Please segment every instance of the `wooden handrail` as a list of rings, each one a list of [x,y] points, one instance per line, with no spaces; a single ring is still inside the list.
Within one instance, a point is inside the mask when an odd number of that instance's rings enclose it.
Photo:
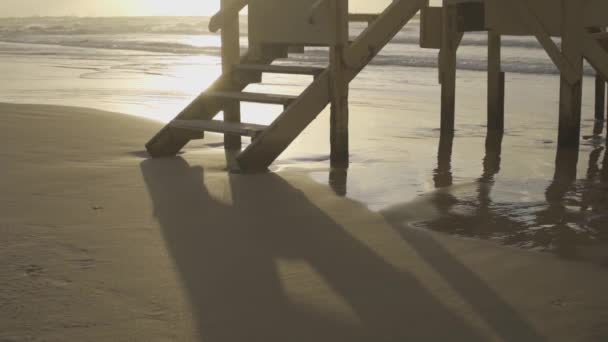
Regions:
[[[209,23],[209,31],[214,33],[218,31],[224,27],[227,23],[225,18],[230,18],[239,13],[244,7],[248,5],[249,0],[234,0],[228,7],[221,10],[216,14],[212,17]]]

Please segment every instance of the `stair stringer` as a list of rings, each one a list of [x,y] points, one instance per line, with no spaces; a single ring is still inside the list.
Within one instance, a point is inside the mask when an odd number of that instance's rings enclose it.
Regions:
[[[218,114],[223,109],[221,103],[205,97],[206,93],[212,91],[242,91],[250,82],[245,81],[241,82],[235,82],[231,74],[222,74],[216,81],[198,96],[183,110],[178,114],[175,120],[190,120],[195,119],[206,120],[210,120]],[[195,134],[186,130],[172,127],[166,125],[146,144],[146,148],[150,155],[155,158],[160,157],[167,157],[176,155],[190,140],[197,138]],[[241,58],[241,63],[271,64],[274,59],[266,59],[262,60],[256,59],[252,61],[250,56],[247,54]]]
[[[251,172],[266,170],[269,166],[325,108],[330,103],[331,77],[331,70],[327,69],[304,91],[297,100],[293,103],[251,144],[236,158],[241,170]],[[365,30],[361,34],[346,51],[346,62],[350,67],[345,70],[346,78],[349,84],[363,69],[417,13],[420,9],[426,5],[426,0],[397,0],[384,10],[372,24]]]

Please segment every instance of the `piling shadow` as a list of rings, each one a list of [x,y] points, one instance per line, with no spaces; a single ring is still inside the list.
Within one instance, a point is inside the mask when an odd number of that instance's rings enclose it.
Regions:
[[[141,167],[166,244],[189,295],[201,340],[213,342],[234,341],[332,341],[482,341],[481,337],[464,320],[441,303],[409,273],[397,269],[349,234],[348,229],[339,225],[290,184],[276,174],[246,175],[229,175],[225,184],[225,196],[217,193],[217,177],[207,180],[204,167],[192,167],[182,158],[143,161]],[[298,272],[281,274],[277,266],[278,259],[305,262],[322,281],[329,288],[350,307],[357,317],[356,323],[341,319],[338,315],[305,302],[295,302],[289,291],[319,296],[308,276],[300,278]],[[470,271],[457,274],[463,268],[454,261],[448,261],[443,265],[456,268],[448,271],[453,277],[471,277]],[[474,285],[467,293],[475,298],[481,286],[476,279],[462,283]],[[439,245],[431,245],[429,252],[439,257],[451,257],[437,250]],[[286,290],[284,277],[298,279],[293,288]],[[429,247],[429,242],[410,239],[422,249]],[[205,182],[215,182],[213,195]],[[513,320],[514,316],[504,315],[505,320]],[[493,301],[482,293],[483,300]],[[322,303],[327,298],[316,298]]]

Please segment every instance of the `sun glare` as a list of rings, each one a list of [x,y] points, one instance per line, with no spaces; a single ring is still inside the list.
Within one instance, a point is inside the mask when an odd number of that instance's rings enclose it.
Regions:
[[[164,0],[136,0],[134,6],[133,10],[146,15],[171,16],[176,15],[180,16],[203,15],[213,15],[219,8],[219,0],[174,0],[170,1]]]

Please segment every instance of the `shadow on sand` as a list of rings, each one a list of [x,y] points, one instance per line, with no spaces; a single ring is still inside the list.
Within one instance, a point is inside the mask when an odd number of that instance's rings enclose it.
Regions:
[[[342,227],[277,174],[229,175],[225,187],[232,200],[230,205],[217,200],[207,189],[204,167],[192,167],[182,158],[143,161],[141,168],[170,252],[189,294],[202,341],[209,341],[482,341],[482,337],[464,320],[434,297],[411,273],[397,269],[352,236],[346,227]],[[404,234],[405,238],[476,308],[507,341],[542,341],[533,329],[479,279],[430,238]],[[300,302],[294,302],[287,293],[276,265],[279,259],[296,260],[307,263],[331,290],[349,306],[358,318],[356,322],[341,319],[336,315]],[[305,292],[309,285],[304,277],[300,285]]]

